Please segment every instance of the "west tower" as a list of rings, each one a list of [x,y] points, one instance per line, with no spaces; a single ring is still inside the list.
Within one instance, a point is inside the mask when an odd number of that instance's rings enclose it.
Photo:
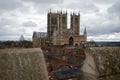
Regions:
[[[80,13],[78,14],[73,13],[72,15],[71,13],[71,28],[73,32],[75,35],[79,35],[79,31],[80,27],[79,29],[80,21]]]
[[[47,30],[48,34],[47,32],[49,38],[50,37],[51,37],[56,30],[58,34],[64,34],[66,32],[67,28],[67,13],[57,12],[58,13],[53,13],[49,12],[47,16],[47,21],[48,19],[47,24]]]

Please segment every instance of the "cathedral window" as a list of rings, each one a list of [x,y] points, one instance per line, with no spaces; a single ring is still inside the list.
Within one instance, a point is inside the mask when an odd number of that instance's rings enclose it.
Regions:
[[[66,17],[64,15],[62,18],[62,23],[65,24],[66,24]]]
[[[53,24],[57,24],[57,17],[52,17],[51,20],[52,25]]]
[[[76,25],[79,21],[77,17],[76,16],[75,20]]]

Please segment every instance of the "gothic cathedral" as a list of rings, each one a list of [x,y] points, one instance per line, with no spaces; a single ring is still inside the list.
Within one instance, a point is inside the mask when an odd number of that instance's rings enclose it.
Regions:
[[[43,32],[34,32],[33,35],[33,45],[35,46],[40,45],[42,45],[40,46],[45,45],[46,41],[47,42],[53,45],[66,45],[73,46],[78,45],[78,46],[85,43],[87,40],[87,34],[86,27],[83,34],[84,35],[80,35],[80,13],[77,14],[73,13],[69,16],[71,16],[70,19],[70,27],[68,30],[67,25],[67,11],[66,13],[58,12],[57,13],[49,12],[47,15],[47,33]]]

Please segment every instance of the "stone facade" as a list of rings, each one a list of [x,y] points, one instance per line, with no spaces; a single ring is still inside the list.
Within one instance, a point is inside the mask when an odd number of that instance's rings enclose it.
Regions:
[[[39,37],[39,39],[36,35],[36,38],[34,35],[38,34],[37,33],[33,33],[33,46],[34,44],[39,45],[40,45],[41,42],[39,42],[41,39],[48,38],[44,40],[50,44],[57,45],[66,45],[64,44],[71,46],[79,45],[85,43],[87,39],[87,32],[85,28],[83,35],[80,35],[80,13],[77,14],[73,13],[72,12],[71,16],[70,20],[71,18],[70,27],[68,30],[67,25],[67,11],[66,13],[58,12],[57,13],[49,12],[47,15],[47,31],[46,35],[47,33],[46,37],[42,38],[44,37]],[[35,41],[37,38],[38,40],[37,42]],[[45,46],[45,43],[44,44]]]
[[[46,45],[46,41],[48,40],[47,37],[47,33],[45,32],[33,32],[33,37],[32,35],[33,43],[33,47],[39,47],[45,45]]]

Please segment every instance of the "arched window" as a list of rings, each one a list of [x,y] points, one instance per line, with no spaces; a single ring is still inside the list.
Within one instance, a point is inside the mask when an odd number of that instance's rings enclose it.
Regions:
[[[75,46],[78,47],[78,44],[76,42]]]
[[[52,17],[51,20],[51,24],[57,24],[57,17]]]
[[[73,46],[74,45],[74,41],[73,37],[70,37],[69,40],[69,46]]]
[[[64,16],[62,16],[62,24],[66,24],[66,17]]]

